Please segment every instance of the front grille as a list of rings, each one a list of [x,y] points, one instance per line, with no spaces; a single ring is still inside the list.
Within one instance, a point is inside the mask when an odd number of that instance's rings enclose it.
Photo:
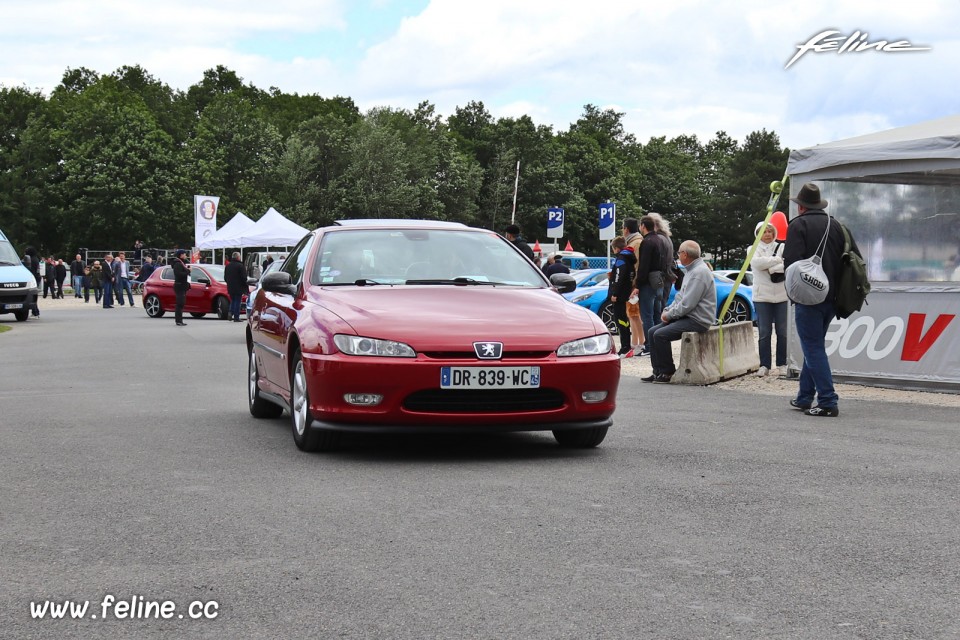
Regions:
[[[540,411],[558,409],[564,405],[564,394],[556,389],[543,388],[539,389],[473,390],[447,390],[437,389],[420,391],[410,394],[403,403],[404,409],[417,412],[442,413],[469,413],[490,414],[510,412]]]
[[[442,360],[455,360],[459,361],[466,360],[473,361],[479,364],[489,363],[489,360],[479,360],[474,351],[422,351],[421,355],[428,358]],[[538,360],[548,358],[552,353],[552,351],[505,351],[498,362],[504,362],[520,360]]]
[[[25,303],[27,299],[26,294],[19,292],[15,294],[5,292],[2,290],[0,290],[0,303],[6,303],[10,304],[21,303]]]

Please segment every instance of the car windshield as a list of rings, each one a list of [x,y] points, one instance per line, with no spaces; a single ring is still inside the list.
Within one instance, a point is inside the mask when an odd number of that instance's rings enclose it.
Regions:
[[[21,259],[9,241],[0,240],[0,262],[7,264],[21,264]]]
[[[430,285],[471,286],[503,285],[540,288],[549,286],[542,273],[513,248],[504,238],[492,232],[485,233],[463,229],[342,229],[328,232],[324,235],[310,280],[312,284],[329,285]]]

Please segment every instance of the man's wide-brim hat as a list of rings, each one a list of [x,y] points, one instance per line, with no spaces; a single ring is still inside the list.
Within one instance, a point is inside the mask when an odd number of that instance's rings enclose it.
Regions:
[[[187,253],[186,250],[180,249],[175,252],[175,256],[178,257]]]
[[[792,201],[809,209],[825,209],[828,205],[828,201],[822,199],[819,187],[813,183],[805,183],[802,187],[797,197],[789,199]]]

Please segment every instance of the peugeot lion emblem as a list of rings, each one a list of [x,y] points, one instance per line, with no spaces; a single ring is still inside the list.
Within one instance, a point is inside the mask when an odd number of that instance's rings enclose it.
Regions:
[[[496,360],[502,357],[503,344],[499,342],[475,342],[473,344],[476,355],[479,359],[488,360]]]

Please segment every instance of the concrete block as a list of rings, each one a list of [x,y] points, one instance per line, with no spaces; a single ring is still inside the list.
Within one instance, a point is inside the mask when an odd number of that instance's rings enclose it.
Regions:
[[[703,333],[687,332],[682,335],[680,355],[677,371],[671,381],[679,384],[706,385],[733,378],[758,370],[759,366],[759,357],[752,322],[745,321],[723,326],[723,372],[720,367],[720,343],[721,331],[719,326],[713,326]]]

